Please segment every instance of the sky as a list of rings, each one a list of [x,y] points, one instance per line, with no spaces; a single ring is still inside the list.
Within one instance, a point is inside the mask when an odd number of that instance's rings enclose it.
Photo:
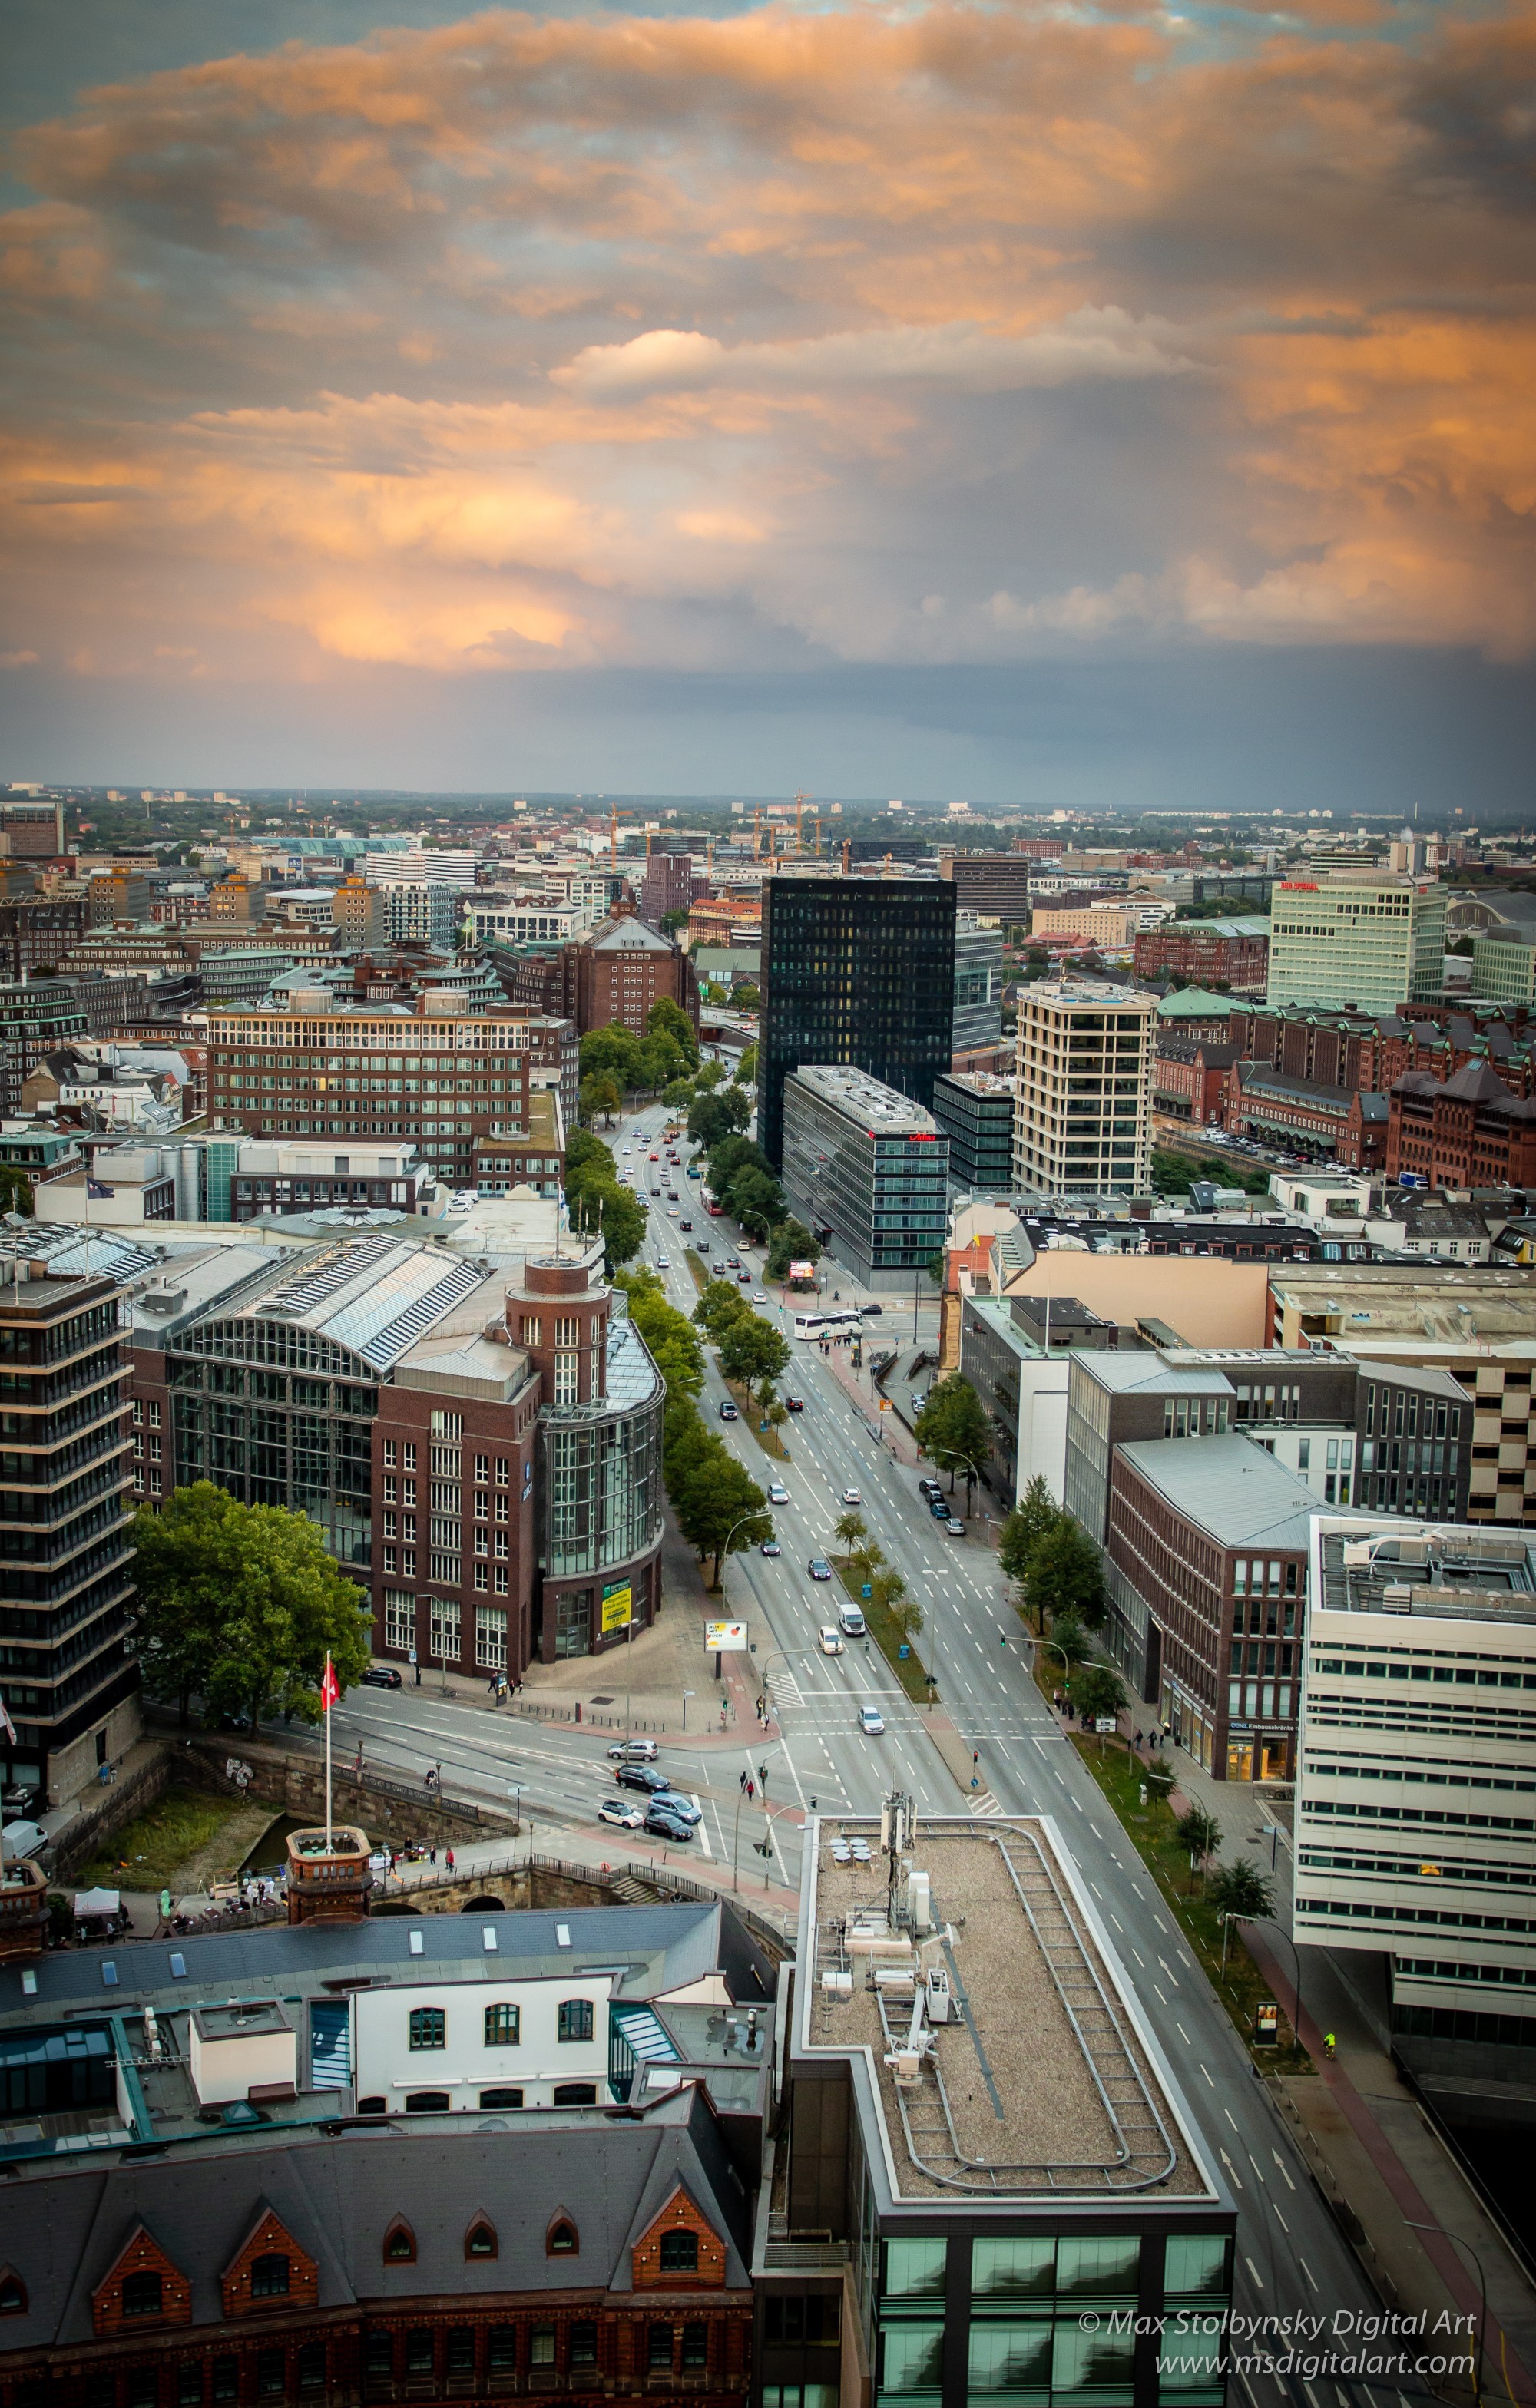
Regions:
[[[7,324],[0,496],[0,777],[274,784],[924,794],[1007,805],[1397,808],[1492,818],[1528,806],[1536,717],[1536,9],[1369,0],[1174,8],[1154,0],[840,0],[524,11],[288,1],[9,0],[1,42],[0,300]]]

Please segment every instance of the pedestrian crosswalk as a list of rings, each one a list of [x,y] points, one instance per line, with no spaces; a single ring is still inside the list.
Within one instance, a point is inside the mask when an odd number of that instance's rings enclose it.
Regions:
[[[796,1709],[803,1707],[806,1699],[792,1671],[785,1668],[772,1670],[766,1676],[766,1683],[776,1702]]]
[[[970,1811],[974,1815],[987,1817],[1002,1815],[1003,1812],[1000,1802],[993,1792],[988,1788],[978,1792],[970,1799]]]

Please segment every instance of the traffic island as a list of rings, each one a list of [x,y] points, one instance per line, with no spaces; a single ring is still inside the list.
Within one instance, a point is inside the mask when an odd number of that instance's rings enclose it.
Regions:
[[[908,1697],[922,1707],[938,1703],[939,1694],[937,1684],[922,1664],[914,1643],[905,1639],[891,1611],[863,1594],[864,1584],[843,1567],[839,1567],[839,1577],[850,1599],[860,1608],[871,1637],[876,1641]],[[910,1651],[903,1656],[901,1651],[904,1646]]]

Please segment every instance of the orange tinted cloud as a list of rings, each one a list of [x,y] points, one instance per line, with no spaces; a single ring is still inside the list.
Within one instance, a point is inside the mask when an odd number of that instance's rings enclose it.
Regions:
[[[210,647],[233,666],[392,660],[446,675],[529,663],[989,659],[1097,640],[1467,643],[1510,657],[1536,642],[1529,108],[1536,73],[1532,13],[1381,26],[1380,0],[1331,0],[1221,31],[1147,5],[1090,21],[1041,6],[933,4],[909,12],[856,4],[812,16],[775,5],[725,20],[555,19],[496,10],[341,47],[294,44],[101,88],[17,145],[36,198],[0,222],[0,295],[20,320],[3,508],[14,558],[7,647],[120,669]]]

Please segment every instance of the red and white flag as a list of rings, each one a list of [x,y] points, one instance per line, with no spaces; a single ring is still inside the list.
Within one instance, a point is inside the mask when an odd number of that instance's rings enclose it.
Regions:
[[[340,1695],[330,1656],[328,1652],[320,1693],[323,1709],[327,1714],[338,1698]]]

